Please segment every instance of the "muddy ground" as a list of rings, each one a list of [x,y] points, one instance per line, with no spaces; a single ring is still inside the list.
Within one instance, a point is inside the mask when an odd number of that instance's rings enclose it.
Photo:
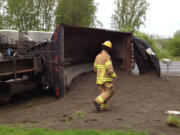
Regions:
[[[0,123],[7,124],[21,124],[31,126],[41,127],[54,129],[58,130],[73,129],[98,129],[102,130],[109,129],[116,129],[131,130],[146,131],[154,135],[159,135],[162,133],[169,135],[180,135],[180,129],[172,127],[167,126],[166,123],[167,116],[163,113],[168,109],[173,110],[180,110],[180,77],[170,77],[168,82],[163,78],[159,78],[154,75],[150,74],[141,76],[129,75],[120,71],[118,80],[115,83],[116,88],[116,92],[109,102],[110,106],[110,111],[108,112],[96,113],[94,107],[92,103],[93,99],[99,94],[99,92],[95,83],[95,78],[96,78],[94,73],[87,73],[75,79],[69,91],[63,99],[57,100],[52,96],[30,97],[20,100],[12,101],[6,105],[0,106]]]

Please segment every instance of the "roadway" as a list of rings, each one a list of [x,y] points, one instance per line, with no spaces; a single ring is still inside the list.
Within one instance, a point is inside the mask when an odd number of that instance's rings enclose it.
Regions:
[[[169,67],[169,75],[174,76],[180,76],[180,61],[173,61],[171,65]],[[161,74],[166,75],[167,71],[167,65],[161,62],[160,61]],[[139,72],[137,67],[137,65],[133,71],[133,74],[138,74]]]

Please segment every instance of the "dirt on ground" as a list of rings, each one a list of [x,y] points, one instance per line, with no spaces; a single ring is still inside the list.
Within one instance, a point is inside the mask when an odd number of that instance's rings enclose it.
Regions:
[[[28,98],[12,101],[6,104],[0,106],[0,123],[5,124],[22,124],[26,126],[32,126],[55,129],[56,130],[79,129],[96,129],[100,130],[115,129],[145,131],[149,132],[152,135],[159,135],[163,133],[170,135],[180,135],[180,129],[172,127],[169,127],[166,123],[167,115],[165,115],[165,111],[170,110],[180,110],[180,77],[169,77],[169,82],[163,77],[159,78],[152,74],[147,74],[142,76],[130,75],[124,72],[118,72],[118,78],[115,82],[116,92],[109,102],[110,110],[106,112],[96,113],[94,106],[92,102],[96,96],[98,96],[99,92],[95,83],[96,75],[93,73],[87,73],[80,76],[74,80],[71,87],[66,94],[64,98],[57,100],[52,96],[48,96],[34,97]]]

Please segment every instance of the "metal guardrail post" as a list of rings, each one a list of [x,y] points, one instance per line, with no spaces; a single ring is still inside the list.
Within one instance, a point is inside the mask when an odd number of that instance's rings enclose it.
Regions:
[[[167,65],[167,71],[166,76],[166,80],[168,80],[169,72],[169,65],[173,63],[172,62],[170,59],[163,59],[162,62]]]

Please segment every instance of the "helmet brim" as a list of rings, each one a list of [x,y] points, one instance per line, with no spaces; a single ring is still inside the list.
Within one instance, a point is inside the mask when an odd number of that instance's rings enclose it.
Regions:
[[[110,49],[111,49],[113,48],[106,45],[103,43],[101,45]]]

